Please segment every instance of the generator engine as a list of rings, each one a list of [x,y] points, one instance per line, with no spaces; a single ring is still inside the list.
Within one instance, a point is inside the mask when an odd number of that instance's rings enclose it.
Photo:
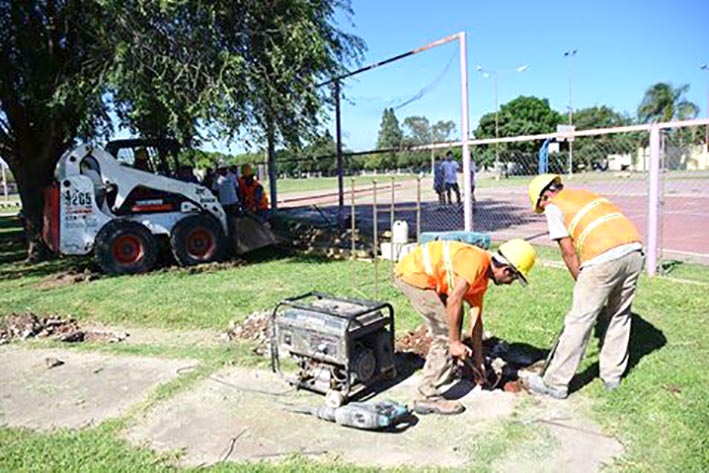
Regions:
[[[339,298],[325,293],[311,292],[300,296],[283,300],[275,308],[272,315],[271,357],[272,369],[294,386],[325,394],[328,405],[336,407],[347,402],[348,398],[384,379],[393,379],[397,376],[394,361],[394,313],[391,304],[372,301]],[[281,359],[286,357],[296,363],[295,373],[285,374],[281,366]]]

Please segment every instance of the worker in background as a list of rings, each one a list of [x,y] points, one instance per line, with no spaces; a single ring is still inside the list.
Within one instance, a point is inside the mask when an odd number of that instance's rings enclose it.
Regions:
[[[496,253],[492,254],[475,246],[453,241],[435,241],[420,245],[401,259],[395,268],[395,283],[421,315],[425,318],[432,341],[423,370],[423,377],[418,387],[418,397],[414,404],[414,410],[419,414],[459,414],[465,410],[461,402],[444,399],[441,387],[455,380],[456,370],[454,359],[466,361],[472,358],[476,383],[484,384],[486,378],[482,342],[483,326],[482,319],[483,299],[490,279],[497,285],[510,284],[517,279],[526,286],[528,274],[536,261],[536,252],[530,244],[520,239],[515,239],[502,244]],[[461,341],[463,317],[463,301],[469,303],[472,350]]]
[[[460,189],[458,184],[458,180],[457,174],[460,168],[460,167],[457,161],[453,160],[453,152],[447,151],[445,160],[442,165],[447,200],[448,204],[452,204],[451,190],[455,191],[457,204],[461,203]]]
[[[436,193],[438,197],[439,208],[446,203],[445,192],[445,185],[443,173],[443,162],[440,156],[436,156],[434,165],[433,174],[433,188]]]
[[[251,164],[243,164],[241,171],[241,175],[238,179],[239,196],[244,207],[248,211],[255,214],[264,219],[268,218],[268,213],[269,205],[267,196],[265,194],[263,187],[254,175],[254,171]]]
[[[545,174],[533,179],[529,186],[529,197],[534,213],[546,213],[550,238],[558,243],[563,260],[575,281],[572,308],[565,317],[564,326],[543,377],[536,375],[524,380],[529,391],[559,399],[567,398],[569,383],[574,375],[583,356],[593,327],[605,306],[608,325],[602,344],[599,363],[600,375],[607,390],[617,389],[628,364],[631,323],[631,307],[639,275],[643,266],[643,255],[641,239],[633,223],[608,199],[590,191],[565,189],[559,175]]]
[[[133,167],[136,169],[147,172],[150,172],[149,156],[147,150],[141,147],[136,149],[134,153],[134,162]]]

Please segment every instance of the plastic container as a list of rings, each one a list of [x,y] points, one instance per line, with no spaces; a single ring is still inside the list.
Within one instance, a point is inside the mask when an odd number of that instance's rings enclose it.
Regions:
[[[409,228],[407,222],[403,220],[398,220],[393,223],[392,238],[392,243],[397,244],[404,244],[408,243]]]

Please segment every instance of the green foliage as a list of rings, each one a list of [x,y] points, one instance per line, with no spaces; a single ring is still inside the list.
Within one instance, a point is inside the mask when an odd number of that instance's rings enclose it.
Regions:
[[[393,108],[386,108],[383,113],[377,140],[377,149],[398,148],[404,146],[404,136],[398,119]],[[372,169],[390,169],[396,167],[397,161],[396,153],[392,152],[373,154],[370,159],[365,161],[365,167]]]
[[[655,84],[648,88],[638,109],[638,120],[643,123],[648,123],[658,121],[667,122],[673,120],[681,120],[693,118],[697,116],[699,109],[697,105],[689,101],[685,97],[690,88],[689,83],[676,87],[669,83],[661,83]]]

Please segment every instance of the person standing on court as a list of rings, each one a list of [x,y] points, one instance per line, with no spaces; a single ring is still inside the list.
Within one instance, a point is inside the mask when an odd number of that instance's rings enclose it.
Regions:
[[[438,197],[438,201],[439,205],[444,205],[446,202],[444,193],[445,189],[445,185],[443,173],[443,162],[440,156],[436,156],[433,172],[434,176],[433,179],[433,187]]]
[[[447,200],[448,204],[452,204],[451,191],[452,190],[456,193],[457,204],[461,203],[460,189],[458,183],[458,178],[457,174],[459,170],[459,164],[454,160],[452,151],[447,151],[445,160],[442,164],[443,173],[446,192]]]
[[[536,261],[536,251],[527,241],[516,239],[502,244],[496,253],[492,254],[475,246],[453,241],[435,241],[417,246],[413,251],[402,258],[395,268],[395,284],[409,300],[417,312],[425,318],[432,341],[423,370],[423,376],[418,386],[418,397],[413,405],[417,414],[459,414],[465,410],[461,402],[445,399],[441,390],[456,378],[456,369],[454,359],[467,360],[471,357],[477,384],[483,384],[486,378],[482,342],[483,327],[482,320],[483,299],[490,280],[497,284],[510,284],[517,279],[526,286],[527,276]],[[469,303],[472,350],[461,341],[463,318],[463,301]]]
[[[566,315],[563,328],[543,376],[535,375],[525,379],[525,384],[531,392],[561,399],[568,397],[568,386],[584,354],[592,329],[605,307],[608,325],[602,344],[599,361],[600,375],[606,389],[610,391],[617,388],[628,365],[631,324],[631,306],[644,259],[640,235],[631,221],[608,199],[590,191],[565,189],[559,175],[545,174],[534,178],[528,187],[530,202],[535,213],[545,213],[550,238],[557,242],[563,259],[575,283],[571,310]]]

